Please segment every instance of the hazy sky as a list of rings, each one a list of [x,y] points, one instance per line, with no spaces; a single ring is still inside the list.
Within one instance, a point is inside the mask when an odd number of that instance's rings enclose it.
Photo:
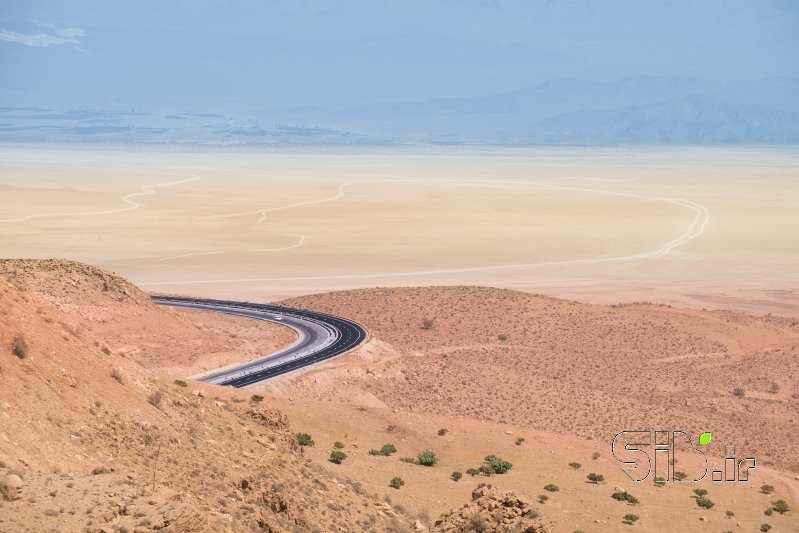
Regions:
[[[341,106],[371,102],[506,92],[556,77],[608,79],[634,75],[692,76],[713,79],[743,79],[799,75],[799,2],[791,0],[676,0],[670,1],[612,0],[397,0],[329,1],[317,0],[227,1],[201,0],[73,1],[0,0],[0,104],[57,106],[124,107],[196,110],[233,110],[242,106],[322,105]]]

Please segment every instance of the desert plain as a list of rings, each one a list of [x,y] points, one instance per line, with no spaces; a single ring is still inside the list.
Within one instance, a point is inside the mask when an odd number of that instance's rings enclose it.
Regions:
[[[0,274],[0,475],[20,478],[20,495],[0,499],[0,531],[551,531],[759,531],[765,523],[775,532],[799,530],[799,269],[799,152],[781,149],[446,149],[184,153],[3,148],[0,159],[0,257]],[[293,332],[277,324],[153,306],[147,291],[273,302],[346,316],[367,327],[368,342],[340,358],[245,389],[213,387],[190,378],[212,368],[249,359],[293,342]],[[625,477],[609,446],[617,432],[643,428],[714,432],[707,452],[711,468],[720,468],[726,445],[758,460],[748,483],[636,483]],[[491,454],[514,465],[504,475],[468,475]],[[692,475],[701,463],[683,449],[673,467]],[[398,460],[428,450],[439,457],[433,468]],[[706,488],[712,507],[701,507],[693,488]],[[398,450],[388,457],[368,453],[390,443]],[[24,358],[10,348],[21,335],[27,344]],[[340,465],[327,460],[336,448],[348,455]],[[301,445],[296,433],[310,433],[315,445]],[[772,510],[779,498],[791,508],[785,514]],[[637,504],[610,497],[628,490]],[[601,483],[587,482],[591,472],[605,476]],[[399,489],[388,486],[395,476],[406,482]],[[629,512],[639,517],[632,525],[622,520]]]

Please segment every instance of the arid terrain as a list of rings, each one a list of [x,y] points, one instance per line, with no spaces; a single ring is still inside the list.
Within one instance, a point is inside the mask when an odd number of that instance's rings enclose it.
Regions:
[[[789,316],[799,316],[799,247],[794,236],[799,233],[799,154],[795,149],[673,148],[566,148],[544,149],[440,148],[232,152],[124,151],[0,146],[0,256],[81,260],[121,274],[146,290],[264,301],[335,290],[384,286],[478,285],[508,288],[595,303],[647,301],[699,308],[723,308]]]
[[[635,304],[619,306],[585,304],[507,290],[471,287],[379,288],[306,296],[283,303],[349,316],[369,328],[370,341],[349,355],[250,389],[212,387],[186,378],[209,365],[226,364],[292,341],[292,334],[281,327],[217,315],[159,308],[129,282],[93,267],[65,261],[1,261],[0,270],[0,414],[0,480],[10,497],[0,503],[0,531],[51,531],[532,531],[756,531],[767,522],[778,532],[798,529],[797,429],[799,325],[791,318]],[[629,481],[610,454],[610,438],[619,431],[645,427],[714,432],[708,455],[712,467],[719,467],[724,443],[758,459],[749,483],[702,483],[715,507],[699,508],[691,484],[660,486]],[[466,470],[479,467],[487,455],[496,455],[514,465],[506,474],[470,476]],[[429,449],[439,460],[432,468],[399,461]],[[763,516],[776,499],[786,499],[791,511]],[[347,457],[338,465],[328,460],[337,440]],[[679,455],[676,467],[693,472],[695,457]],[[610,497],[624,489],[641,501],[634,505]],[[392,443],[398,451],[387,457],[367,453]],[[311,434],[314,446],[300,446],[297,432]],[[640,516],[634,527],[621,522],[628,512]],[[585,480],[591,471],[605,475],[598,485]],[[17,354],[16,337],[25,338],[25,355]],[[17,476],[22,486],[18,496],[8,486]],[[405,481],[399,490],[388,486],[395,476]],[[758,491],[763,483],[775,487],[769,495]]]

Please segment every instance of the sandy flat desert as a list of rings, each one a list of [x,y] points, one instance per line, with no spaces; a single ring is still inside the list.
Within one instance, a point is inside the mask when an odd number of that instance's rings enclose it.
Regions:
[[[799,245],[795,237],[799,232],[799,153],[794,149],[667,148],[615,149],[564,148],[560,149],[366,149],[362,151],[194,152],[103,151],[59,149],[43,151],[5,146],[0,151],[0,251],[3,257],[59,257],[89,262],[124,275],[147,290],[266,300],[332,290],[379,286],[476,285],[503,287],[600,303],[644,301],[789,315],[799,315]]]

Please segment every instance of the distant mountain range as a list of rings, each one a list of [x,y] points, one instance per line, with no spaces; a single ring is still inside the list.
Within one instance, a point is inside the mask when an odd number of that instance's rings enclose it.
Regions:
[[[607,82],[561,79],[503,94],[486,96],[439,98],[423,101],[367,105],[337,111],[309,106],[247,116],[178,111],[163,113],[131,113],[102,111],[0,108],[0,141],[24,141],[236,144],[471,144],[524,145],[571,144],[584,145],[677,144],[788,145],[799,144],[799,78],[771,78],[757,81],[721,82],[693,78],[633,77]]]

